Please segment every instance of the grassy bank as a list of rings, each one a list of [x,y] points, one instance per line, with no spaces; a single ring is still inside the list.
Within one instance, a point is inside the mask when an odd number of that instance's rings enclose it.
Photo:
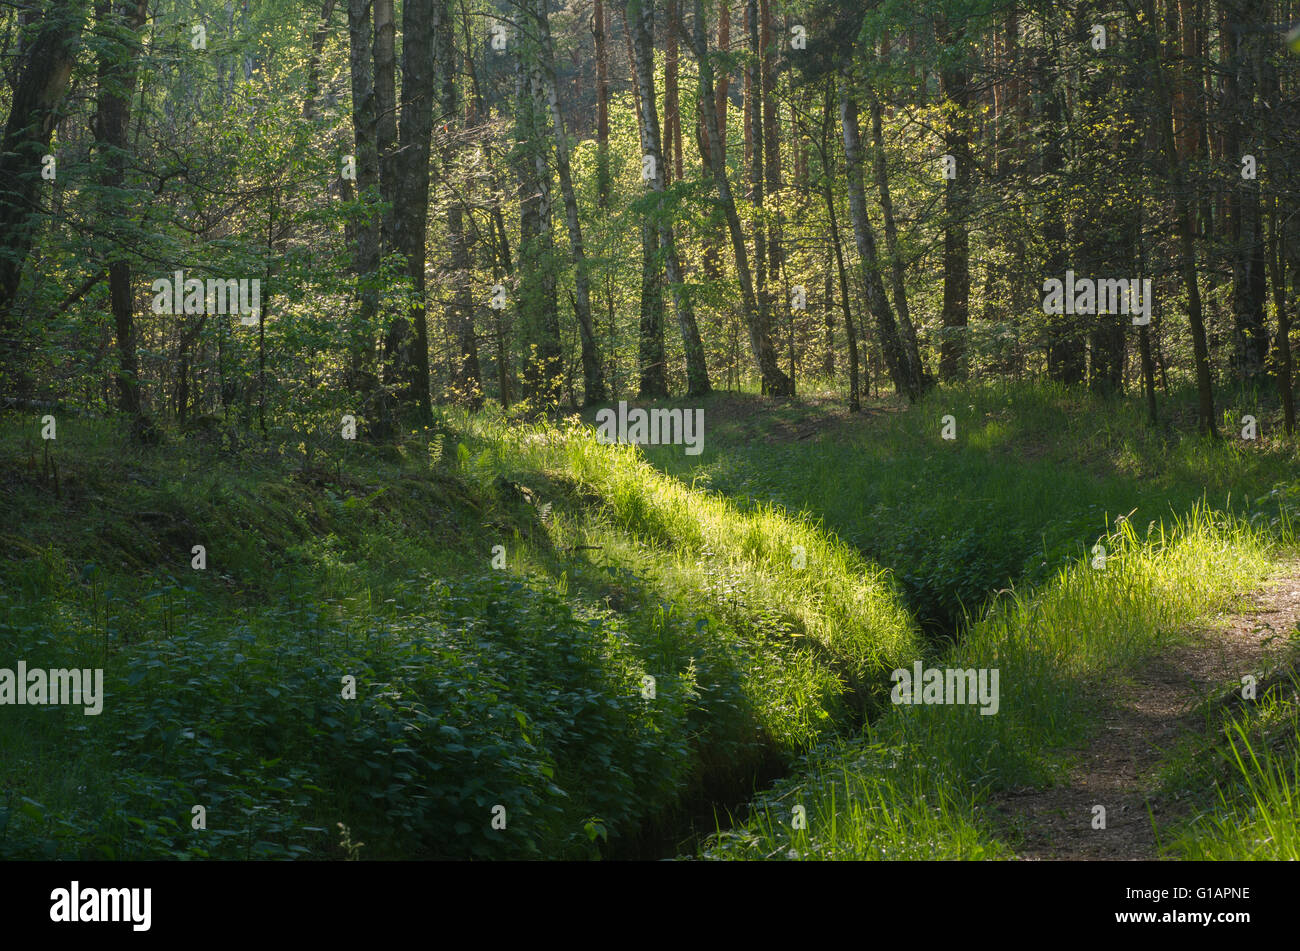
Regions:
[[[27,423],[7,421],[4,492],[11,519],[0,564],[0,656],[35,667],[104,667],[107,697],[99,717],[68,707],[9,707],[0,723],[0,771],[8,778],[0,816],[0,852],[10,856],[281,858],[348,854],[340,824],[365,857],[584,856],[661,848],[697,801],[740,797],[787,756],[858,720],[875,701],[865,686],[913,645],[911,622],[874,567],[812,526],[774,511],[742,513],[724,499],[696,494],[625,453],[596,446],[590,432],[514,426],[484,417],[473,432],[440,431],[393,454],[350,445],[307,452],[292,443],[235,457],[180,441],[140,454],[106,423],[68,421],[53,448],[59,483],[45,472]],[[794,568],[789,548],[802,544],[817,571]],[[204,547],[205,568],[193,568],[196,544]]]
[[[1102,728],[1092,697],[1103,680],[1133,668],[1175,642],[1200,617],[1232,606],[1267,570],[1270,545],[1264,537],[1240,523],[1199,510],[1161,534],[1142,538],[1126,523],[1106,539],[1112,553],[1103,569],[1084,560],[1061,569],[1048,583],[1032,591],[1007,594],[948,651],[926,661],[936,667],[998,668],[1001,693],[997,715],[982,715],[974,705],[895,705],[857,741],[827,746],[810,759],[804,772],[760,798],[743,826],[717,835],[701,852],[709,858],[967,859],[1010,856],[1017,843],[1000,834],[987,809],[991,794],[1017,786],[1043,786],[1059,778],[1069,761],[1065,753]],[[808,825],[797,830],[793,809],[803,805]]]
[[[104,713],[85,717],[79,707],[7,706],[0,720],[0,854],[6,857],[422,858],[605,857],[987,858],[1013,856],[1018,842],[988,811],[999,791],[1059,780],[1073,750],[1098,730],[1098,690],[1171,645],[1199,618],[1231,607],[1294,539],[1295,450],[1274,441],[1212,443],[1151,430],[1126,406],[1051,389],[976,387],[938,392],[910,410],[879,406],[856,420],[814,403],[775,404],[759,414],[743,397],[706,399],[705,452],[603,445],[575,419],[533,424],[499,411],[445,411],[434,428],[384,450],[333,438],[334,429],[231,441],[171,433],[162,446],[140,450],[110,423],[68,418],[48,448],[31,417],[0,420],[0,494],[9,517],[0,533],[0,667],[104,667]],[[1175,854],[1226,856],[1254,841],[1282,842],[1294,781],[1294,706],[1253,718],[1233,746],[1215,724],[1204,741],[1222,767],[1185,787],[1204,810],[1198,822],[1161,831]],[[983,716],[974,705],[892,705],[890,671],[923,665],[999,670],[999,712]],[[941,439],[942,416],[955,416],[957,439]]]
[[[649,448],[646,454],[657,466],[693,484],[811,514],[840,539],[892,573],[917,621],[935,636],[954,634],[994,593],[1013,584],[1044,583],[1063,566],[1088,554],[1123,514],[1142,532],[1188,513],[1198,503],[1268,524],[1300,503],[1277,504],[1300,470],[1295,447],[1262,430],[1257,441],[1234,438],[1241,428],[1224,425],[1225,438],[1217,442],[1148,425],[1137,401],[1109,400],[1052,386],[1004,383],[940,389],[906,411],[889,403],[869,407],[867,419],[849,420],[838,406],[791,403],[759,411],[760,401],[752,398],[706,400],[704,453],[692,458],[673,448]],[[1167,419],[1179,418],[1190,409],[1191,394],[1178,394],[1162,408]],[[953,417],[955,439],[942,439],[944,416]],[[1263,410],[1245,404],[1224,414],[1229,417]],[[1291,528],[1272,526],[1284,536]]]

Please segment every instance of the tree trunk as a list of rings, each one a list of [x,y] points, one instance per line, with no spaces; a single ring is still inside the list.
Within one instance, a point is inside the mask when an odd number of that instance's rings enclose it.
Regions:
[[[526,61],[526,54],[516,58],[515,111],[515,147],[511,156],[519,182],[520,224],[518,309],[523,337],[523,382],[529,396],[546,408],[560,402],[563,380],[563,358],[559,327],[552,227],[550,170],[546,163],[545,140],[546,108],[534,70]]]
[[[880,197],[887,254],[890,258],[891,284],[895,309],[898,315],[899,334],[906,352],[918,354],[917,358],[919,377],[923,389],[930,385],[930,379],[919,359],[919,349],[910,315],[905,285],[905,264],[900,250],[889,182],[883,135],[881,105],[878,97],[873,93],[871,97],[871,112],[874,153],[874,174]]]
[[[303,118],[310,120],[315,119],[316,99],[320,93],[320,64],[326,40],[336,4],[336,0],[324,0],[320,24],[313,33],[308,68],[307,86],[303,104]]]
[[[782,174],[778,125],[778,104],[775,91],[777,55],[772,34],[772,19],[769,0],[759,0],[760,40],[760,98],[762,106],[763,172],[763,193],[770,202],[777,202],[782,186]],[[768,285],[775,285],[779,274],[784,276],[785,268],[782,237],[783,219],[781,208],[778,202],[770,227],[766,230]],[[766,296],[771,309],[776,310],[775,301],[780,301],[779,310],[783,318],[782,324],[793,332],[793,322],[788,289],[783,286],[782,294],[770,290]],[[792,356],[789,372],[789,395],[793,396],[795,391],[795,368]],[[777,315],[773,312],[771,319],[775,323]]]
[[[775,353],[756,299],[744,236],[726,171],[725,152],[719,130],[713,73],[704,26],[703,0],[694,0],[694,24],[692,40],[699,73],[699,92],[709,146],[714,181],[730,235],[741,290],[742,310],[753,356],[766,391],[779,395],[788,395],[789,380],[777,365]]]
[[[349,0],[349,43],[357,196],[364,211],[352,229],[354,238],[353,267],[356,274],[358,307],[349,336],[348,388],[358,396],[366,409],[374,409],[379,380],[373,371],[374,341],[372,330],[377,315],[379,295],[376,283],[380,260],[380,213],[376,205],[380,200],[376,100],[373,76],[373,38],[370,13],[370,0]],[[390,438],[382,411],[370,423],[369,431],[379,439]]]
[[[98,57],[98,97],[94,126],[97,149],[104,164],[99,177],[106,194],[99,210],[104,221],[113,222],[129,217],[132,212],[115,193],[124,188],[131,108],[135,93],[138,62],[141,46],[139,34],[147,12],[146,0],[98,0],[96,8],[96,30],[102,41]],[[110,297],[119,354],[119,368],[116,375],[120,411],[133,417],[139,417],[142,411],[139,387],[131,266],[122,249],[120,236],[114,235],[109,224],[111,247],[108,263]]]
[[[471,262],[464,222],[464,211],[459,200],[453,195],[447,212],[449,249],[452,271],[453,299],[447,323],[455,339],[456,354],[452,358],[451,384],[454,397],[472,408],[480,408],[483,399],[481,373],[474,324],[474,305],[471,287]],[[435,59],[438,76],[439,97],[445,132],[440,158],[443,170],[451,167],[455,150],[453,130],[458,135],[461,129],[462,111],[452,15],[445,9],[438,22]]]
[[[652,216],[657,233],[657,243],[662,248],[668,279],[681,334],[687,367],[688,396],[697,397],[709,393],[710,387],[703,347],[690,298],[685,284],[671,223],[666,213],[664,201],[664,175],[666,163],[662,154],[655,96],[653,62],[653,6],[646,0],[641,0],[633,15],[633,8],[629,4],[628,17],[632,27],[637,91],[645,121],[643,125],[643,156],[650,156],[653,173],[648,182],[650,188],[658,197]]]
[[[679,92],[678,42],[676,24],[678,17],[678,0],[666,0],[665,54],[664,61],[665,84],[664,93],[664,134],[663,141],[665,168],[664,182],[681,181],[683,176],[683,165]]]
[[[393,235],[397,170],[394,146],[397,141],[397,105],[396,101],[394,0],[373,0],[374,38],[374,86],[376,117],[376,143],[380,166],[380,184],[383,198],[390,208],[383,221],[383,241],[381,254],[386,254],[396,249]]]
[[[399,386],[399,401],[416,411],[419,422],[427,426],[431,421],[431,403],[425,272],[426,250],[425,246],[430,182],[429,168],[436,69],[434,54],[435,38],[444,9],[444,0],[405,0],[403,11],[402,95],[398,152],[393,164],[398,177],[394,187],[393,239],[396,249],[402,253],[414,298],[406,315],[398,316],[390,326],[386,342],[386,383]]]
[[[1060,180],[1065,168],[1065,155],[1061,145],[1065,105],[1052,80],[1052,67],[1047,52],[1042,52],[1035,65],[1034,74],[1039,86],[1037,98],[1041,99],[1041,121],[1044,128],[1040,158],[1041,173],[1045,181],[1044,192],[1047,199],[1043,213],[1042,242],[1047,252],[1047,273],[1063,279],[1069,260],[1069,245],[1065,223],[1066,212],[1065,203],[1057,197],[1064,190]],[[1086,348],[1084,335],[1076,315],[1060,314],[1048,318],[1047,370],[1050,379],[1069,385],[1082,384],[1086,375]]]
[[[538,29],[541,57],[541,76],[549,109],[556,152],[556,163],[565,210],[571,252],[575,270],[575,316],[579,327],[584,381],[584,402],[588,405],[607,400],[607,391],[591,313],[589,276],[575,191],[573,187],[567,137],[558,98],[552,42],[549,26],[547,0],[533,0],[536,5],[532,12]]]
[[[18,63],[9,114],[0,143],[0,363],[11,389],[21,394],[27,391],[28,371],[22,364],[20,355],[25,346],[25,321],[12,313],[23,269],[36,233],[36,218],[41,212],[40,193],[50,185],[41,177],[42,156],[46,153],[75,62],[76,50],[86,19],[85,4],[79,0],[56,0],[45,12],[39,33]]]
[[[964,68],[949,68],[941,71],[941,89],[951,114],[944,128],[945,151],[956,162],[955,177],[945,179],[943,333],[940,348],[939,375],[944,381],[963,380],[968,374],[966,347],[970,288],[968,219],[969,215],[971,166],[973,162],[968,126],[969,78]],[[960,30],[956,39],[961,40]]]
[[[730,77],[729,72],[723,71],[717,75],[715,92],[716,114],[719,135],[718,140],[725,146],[727,134],[727,121]],[[717,37],[718,52],[725,53],[730,51],[730,0],[720,0],[719,5]]]
[[[823,196],[826,203],[836,267],[839,282],[841,310],[845,325],[849,356],[849,406],[851,413],[860,411],[859,353],[856,333],[850,307],[848,274],[845,263],[832,190],[829,175],[824,180]]]
[[[881,277],[874,234],[867,215],[862,175],[858,108],[850,93],[848,75],[840,75],[840,112],[850,209],[869,308],[876,322],[878,334],[889,372],[898,393],[914,403],[924,390],[918,354],[905,344],[889,304]]]
[[[1300,217],[1295,214],[1294,205],[1283,196],[1296,193],[1276,181],[1270,189],[1269,246],[1268,261],[1277,322],[1273,368],[1283,411],[1285,432],[1292,435],[1297,428],[1293,384],[1293,361],[1290,334],[1291,321],[1287,290],[1287,271],[1290,266],[1292,279],[1300,292]],[[1297,151],[1292,132],[1300,118],[1300,102],[1294,96],[1283,102],[1277,69],[1267,58],[1262,65],[1260,89],[1262,110],[1272,119],[1268,126],[1268,140],[1277,144],[1268,150],[1268,161],[1278,166],[1279,172],[1295,180]]]
[[[1209,354],[1202,312],[1202,305],[1196,267],[1194,212],[1190,184],[1187,180],[1184,163],[1180,158],[1174,131],[1172,102],[1157,45],[1149,38],[1145,41],[1152,49],[1152,61],[1155,65],[1157,98],[1157,108],[1160,116],[1166,171],[1175,208],[1175,220],[1179,251],[1179,266],[1188,300],[1188,314],[1193,343],[1195,376],[1197,385],[1199,427],[1202,433],[1214,437],[1218,435],[1214,409]],[[1154,23],[1154,0],[1146,0],[1149,21]]]
[[[593,34],[595,46],[596,72],[597,142],[597,180],[598,206],[603,209],[608,207],[610,192],[609,141],[609,90],[607,21],[604,0],[594,0],[593,17]]]
[[[1242,178],[1240,160],[1243,153],[1259,154],[1254,142],[1256,73],[1264,56],[1260,48],[1261,32],[1234,28],[1264,23],[1268,5],[1257,0],[1223,0],[1223,10],[1231,26],[1223,41],[1230,47],[1223,75],[1224,107],[1228,120],[1225,135],[1225,158],[1230,170],[1232,186],[1228,191],[1229,238],[1232,251],[1234,338],[1233,369],[1239,381],[1255,382],[1264,374],[1268,348],[1268,336],[1264,315],[1266,288],[1266,264],[1260,204],[1260,181]]]
[[[762,213],[765,188],[764,161],[764,138],[762,110],[763,90],[762,49],[760,35],[760,12],[758,0],[745,0],[745,19],[750,57],[745,73],[745,109],[746,151],[749,203],[756,213],[751,225],[754,249],[754,274],[759,313],[764,335],[770,339],[772,335],[772,311],[769,278],[767,230]],[[762,393],[770,396],[765,379],[762,383]]]

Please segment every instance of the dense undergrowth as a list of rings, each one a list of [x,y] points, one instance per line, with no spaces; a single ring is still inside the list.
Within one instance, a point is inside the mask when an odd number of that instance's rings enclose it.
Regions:
[[[716,491],[814,513],[830,531],[892,573],[918,621],[934,636],[953,635],[999,589],[1047,580],[1062,566],[1088,554],[1122,515],[1141,527],[1187,514],[1198,502],[1265,524],[1299,508],[1294,495],[1283,505],[1276,491],[1295,486],[1298,461],[1293,445],[1269,436],[1271,425],[1252,443],[1233,437],[1241,428],[1233,419],[1247,412],[1266,420],[1269,413],[1250,401],[1224,413],[1224,439],[1216,443],[1165,428],[1150,428],[1137,401],[1096,399],[1050,385],[1003,383],[939,391],[906,412],[877,407],[871,425],[845,425],[839,409],[808,410],[798,404],[761,411],[758,399],[706,416],[704,452],[692,458],[670,448],[648,448],[647,457],[666,471]],[[1193,393],[1178,394],[1164,410],[1167,418],[1189,408]],[[954,418],[956,439],[941,439],[944,416]]]
[[[747,416],[745,401],[706,401],[705,455],[602,445],[575,421],[526,424],[497,412],[445,413],[436,429],[393,449],[287,436],[226,451],[174,435],[160,448],[138,450],[109,422],[62,420],[49,468],[32,419],[0,420],[0,666],[105,668],[104,713],[85,717],[79,707],[6,707],[0,722],[0,857],[644,857],[696,852],[709,857],[1000,857],[1015,850],[984,813],[991,792],[1060,776],[1068,749],[1096,728],[1090,691],[1104,678],[1139,664],[1199,617],[1227,607],[1265,573],[1273,550],[1294,543],[1295,453],[1279,443],[1215,443],[1148,430],[1129,407],[1034,387],[943,390],[912,409],[853,424],[798,403]],[[1178,842],[1183,855],[1232,853],[1228,826],[1285,821],[1294,744],[1276,743],[1233,783],[1207,775],[1192,794],[1208,802],[1204,820]],[[890,705],[889,671],[914,662],[1001,669],[1000,713],[982,717],[975,707]],[[733,812],[738,822],[698,846],[691,832],[714,831]],[[939,418],[956,415],[958,440],[940,440]],[[789,427],[823,431],[819,442],[788,437]],[[806,808],[807,829],[791,829],[792,806]],[[205,546],[206,569],[192,569],[193,545]]]
[[[589,433],[513,426],[511,440],[466,437],[414,442],[396,457],[357,446],[310,464],[272,451],[229,460],[180,443],[137,456],[107,424],[73,422],[62,427],[55,451],[60,484],[44,477],[18,423],[5,441],[6,503],[0,648],[29,667],[104,667],[107,697],[100,717],[65,707],[11,707],[1,723],[0,851],[9,856],[159,857],[273,857],[342,854],[340,822],[367,856],[582,856],[659,850],[693,803],[741,795],[783,758],[866,716],[880,672],[913,648],[913,628],[879,573],[852,552],[777,512],[740,514],[722,499],[699,500],[634,457],[597,448]],[[785,551],[790,539],[802,542],[833,571],[795,571]],[[205,546],[206,570],[191,568],[193,545]],[[193,828],[193,806],[206,809],[206,829]],[[343,696],[348,676],[356,677],[356,699]]]
[[[1005,595],[950,649],[933,660],[934,666],[1000,670],[1000,703],[996,716],[983,716],[975,705],[896,705],[859,740],[821,750],[804,771],[769,794],[741,827],[720,834],[703,849],[708,857],[869,858],[969,859],[1011,855],[1016,843],[986,811],[991,794],[1014,787],[1047,785],[1060,777],[1069,762],[1061,751],[1076,747],[1098,729],[1096,697],[1105,678],[1130,669],[1175,642],[1200,616],[1233,606],[1240,592],[1255,586],[1266,568],[1268,545],[1260,535],[1227,519],[1199,511],[1155,537],[1140,538],[1127,521],[1106,540],[1112,552],[1103,570],[1085,560],[1068,567],[1036,591]],[[790,817],[794,805],[804,806],[808,828],[795,831]]]

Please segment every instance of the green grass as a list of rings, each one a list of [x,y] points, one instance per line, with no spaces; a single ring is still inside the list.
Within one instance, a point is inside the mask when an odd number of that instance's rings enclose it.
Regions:
[[[1143,529],[1186,514],[1197,504],[1267,521],[1300,510],[1300,498],[1269,494],[1295,484],[1300,461],[1294,445],[1263,435],[1254,443],[1228,437],[1216,443],[1182,432],[1150,429],[1136,401],[1105,400],[1051,386],[1001,383],[939,389],[905,412],[886,404],[869,424],[845,425],[838,408],[791,403],[767,411],[758,401],[723,397],[705,401],[705,449],[699,457],[685,456],[678,447],[648,447],[647,458],[676,477],[734,497],[778,504],[789,511],[810,513],[829,531],[892,574],[917,620],[934,636],[956,633],[968,614],[978,616],[991,593],[1014,584],[1045,582],[1061,566],[1090,552],[1122,514]],[[828,434],[817,442],[779,436],[781,430],[821,430]],[[941,419],[948,414],[956,419],[956,440],[941,439]],[[1165,412],[1181,413],[1181,396]],[[1291,527],[1279,524],[1274,534],[1288,536]]]
[[[839,422],[827,408],[792,401],[747,417],[734,397],[706,401],[706,454],[602,445],[577,422],[527,423],[499,411],[445,412],[434,428],[387,450],[282,432],[231,457],[181,440],[142,452],[109,423],[59,421],[58,490],[42,473],[42,447],[30,420],[0,420],[0,490],[8,517],[0,535],[0,664],[104,666],[108,698],[99,718],[69,708],[8,708],[0,723],[0,856],[108,858],[664,857],[680,848],[711,857],[998,858],[1014,853],[987,806],[1001,788],[1052,782],[1097,725],[1098,691],[1254,584],[1277,546],[1294,543],[1294,450],[1280,444],[1218,444],[1148,431],[1131,409],[1050,389],[980,387],[936,393],[915,408],[850,426],[817,443],[788,436],[802,427]],[[892,706],[889,672],[919,658],[929,666],[998,667],[1002,701],[994,717],[965,706]],[[1233,808],[1277,823],[1287,803],[1264,755],[1255,783],[1223,788]],[[697,847],[689,832],[712,813],[723,826]],[[938,417],[957,415],[958,441],[940,441]],[[190,569],[194,544],[206,546],[208,570]],[[208,829],[191,828],[193,805],[207,807]],[[341,677],[357,677],[358,699],[342,698]],[[1105,570],[1089,566],[1095,543],[1107,548]],[[808,829],[791,829],[794,805],[804,806]],[[495,807],[506,808],[506,828],[492,828]]]
[[[307,461],[290,446],[229,461],[179,444],[139,455],[110,426],[70,423],[59,431],[60,491],[23,466],[21,429],[4,464],[7,503],[16,517],[0,567],[0,650],[33,666],[104,666],[108,695],[105,715],[84,718],[79,710],[27,707],[0,722],[0,766],[12,780],[0,802],[0,851],[15,856],[275,858],[340,854],[338,823],[345,824],[368,857],[640,854],[674,831],[697,799],[738,799],[773,762],[848,727],[879,699],[855,689],[913,647],[915,629],[877,570],[842,545],[780,512],[742,513],[724,499],[696,494],[626,454],[598,447],[589,431],[514,427],[483,417],[476,433],[412,441],[395,456],[354,446]],[[548,505],[520,502],[499,477],[504,471],[547,492]],[[791,568],[789,546],[803,544],[816,571]],[[207,547],[208,570],[189,568],[193,544]],[[189,827],[195,804],[208,809],[208,830]],[[341,676],[357,677],[358,699],[341,698]],[[489,825],[498,804],[508,810],[505,830]],[[506,571],[491,568],[497,544],[505,549]],[[596,539],[599,552],[572,548]]]
[[[1095,698],[1111,676],[1133,668],[1175,642],[1198,617],[1229,607],[1264,574],[1271,544],[1259,533],[1224,516],[1198,510],[1166,533],[1140,538],[1127,523],[1107,539],[1112,555],[1100,571],[1085,560],[1063,568],[1042,588],[1005,595],[942,657],[927,660],[927,666],[999,669],[1001,702],[996,715],[982,715],[974,705],[895,705],[857,741],[817,751],[807,770],[758,800],[742,824],[704,845],[702,855],[712,858],[787,857],[857,859],[904,857],[942,859],[1010,856],[1017,843],[1005,840],[985,811],[993,793],[1017,786],[1050,784],[1068,764],[1068,752],[1101,728]],[[794,830],[788,810],[793,803],[803,804],[810,821],[806,830]]]
[[[1297,795],[1297,783],[1300,779],[1300,682],[1292,668],[1287,691],[1233,713],[1210,707],[1206,736],[1176,752],[1165,767],[1164,790],[1194,804],[1192,815],[1161,823],[1162,843],[1168,856],[1189,860],[1300,860],[1300,799]]]

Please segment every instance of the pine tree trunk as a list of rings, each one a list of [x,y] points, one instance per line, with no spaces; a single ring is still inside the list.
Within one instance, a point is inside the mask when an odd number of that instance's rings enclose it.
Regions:
[[[518,308],[524,349],[522,374],[526,393],[543,408],[559,404],[563,383],[563,356],[559,328],[552,225],[550,171],[546,161],[546,107],[535,70],[527,60],[535,54],[525,48],[516,58],[515,107],[515,146],[511,156],[519,182],[520,224]]]
[[[923,390],[920,368],[919,354],[912,354],[902,339],[881,278],[874,234],[867,215],[862,174],[858,108],[850,93],[848,76],[842,75],[840,81],[840,112],[850,209],[869,308],[874,318],[887,366],[898,393],[913,402],[919,398]]]
[[[645,121],[643,125],[643,156],[650,157],[653,173],[648,182],[649,188],[660,197],[652,215],[657,233],[657,243],[662,249],[667,275],[681,334],[687,367],[688,395],[694,397],[708,394],[710,387],[703,347],[690,298],[686,288],[671,223],[666,214],[663,199],[666,164],[662,154],[655,96],[653,63],[653,7],[648,0],[641,0],[638,8],[627,7],[632,28],[637,91]],[[642,264],[649,264],[648,256]]]
[[[101,38],[97,72],[98,94],[95,122],[96,147],[104,164],[99,183],[110,193],[99,211],[105,221],[114,222],[131,214],[111,192],[124,188],[128,144],[127,139],[141,46],[139,34],[147,13],[146,0],[99,0],[96,9],[96,30]],[[120,411],[134,417],[141,416],[131,265],[114,247],[108,262],[110,298],[119,355],[119,366],[116,375]]]
[[[482,405],[483,390],[474,321],[474,306],[471,285],[471,263],[463,209],[459,201],[453,198],[447,212],[449,252],[453,285],[452,307],[448,315],[448,327],[454,338],[455,353],[451,358],[451,384],[453,397],[475,409]],[[455,154],[455,137],[462,129],[462,110],[452,16],[445,8],[438,24],[435,59],[438,73],[439,102],[444,124],[440,162],[444,170],[450,168]]]
[[[1223,0],[1223,9],[1231,27],[1223,40],[1230,47],[1223,75],[1224,109],[1228,119],[1225,135],[1225,162],[1231,170],[1232,186],[1228,190],[1229,239],[1232,252],[1234,339],[1233,369],[1239,382],[1255,382],[1264,375],[1268,348],[1268,336],[1264,315],[1267,275],[1258,178],[1242,178],[1241,154],[1252,153],[1258,162],[1262,157],[1255,146],[1256,74],[1261,65],[1260,32],[1243,28],[1265,22],[1268,4],[1252,0]]]
[[[744,236],[726,171],[725,152],[719,130],[712,66],[704,27],[703,0],[694,0],[694,25],[692,41],[699,72],[699,88],[714,181],[730,235],[741,290],[742,310],[753,356],[766,390],[783,396],[788,390],[789,382],[776,363],[775,353],[759,310]]]
[[[1202,310],[1202,305],[1196,265],[1194,207],[1191,184],[1187,179],[1185,162],[1180,158],[1173,122],[1174,102],[1157,47],[1148,38],[1156,74],[1156,104],[1160,117],[1166,172],[1175,210],[1175,223],[1179,252],[1179,267],[1187,298],[1188,315],[1193,344],[1195,376],[1198,396],[1198,419],[1201,432],[1212,437],[1218,436],[1214,407],[1209,355]],[[1154,22],[1154,0],[1146,0],[1149,21]]]
[[[391,322],[385,344],[385,382],[398,388],[398,401],[407,405],[424,426],[432,421],[425,274],[427,217],[430,185],[429,167],[436,65],[434,59],[435,38],[446,0],[405,0],[403,12],[402,94],[398,152],[391,160],[397,178],[393,188],[395,203],[392,216],[394,248],[403,255],[414,298],[407,313]]]
[[[607,20],[604,0],[594,0],[593,17],[593,32],[595,47],[596,70],[597,146],[597,187],[599,208],[608,208],[610,193],[609,141],[609,108],[608,35]]]
[[[891,286],[901,342],[907,354],[916,354],[917,372],[922,391],[930,386],[931,378],[919,360],[919,348],[907,298],[905,283],[905,264],[900,250],[889,182],[883,135],[881,105],[878,97],[873,93],[871,97],[871,109],[874,161],[874,174],[880,198],[887,255],[890,259]]]
[[[541,76],[549,109],[556,152],[556,163],[566,215],[570,247],[575,269],[575,315],[579,328],[584,381],[584,402],[588,405],[607,400],[607,391],[591,313],[589,267],[585,252],[576,196],[573,186],[566,130],[558,98],[553,49],[546,0],[532,0],[537,5],[532,12],[537,26],[541,50]]]
[[[943,381],[963,380],[968,376],[966,340],[969,317],[969,294],[970,288],[968,219],[969,213],[970,177],[973,160],[967,123],[969,103],[969,80],[964,68],[949,68],[941,71],[941,89],[951,114],[944,128],[945,151],[956,162],[955,177],[945,179],[943,324],[944,333],[940,346],[939,374]]]

